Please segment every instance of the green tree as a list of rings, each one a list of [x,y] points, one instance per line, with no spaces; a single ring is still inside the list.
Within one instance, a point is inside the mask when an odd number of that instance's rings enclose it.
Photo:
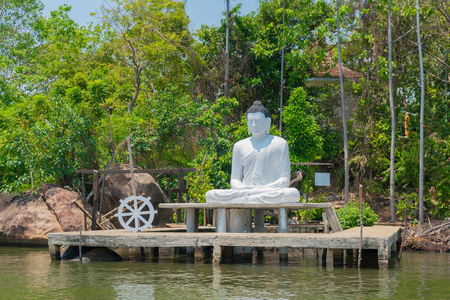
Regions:
[[[287,105],[284,109],[283,114],[283,120],[285,124],[285,131],[286,139],[290,148],[291,162],[307,162],[319,160],[323,152],[323,139],[321,135],[321,129],[316,119],[317,111],[312,101],[308,101],[306,91],[302,88],[297,88],[292,92]]]
[[[113,53],[112,57],[118,61],[122,72],[134,88],[134,94],[128,105],[127,114],[131,112],[142,90],[146,93],[155,93],[160,90],[168,83],[189,83],[189,73],[185,72],[188,62],[185,58],[188,54],[191,37],[188,31],[188,24],[189,20],[184,11],[184,2],[168,0],[153,0],[149,1],[133,0],[118,1],[114,0],[103,5],[100,10],[102,19],[109,28],[111,47]]]

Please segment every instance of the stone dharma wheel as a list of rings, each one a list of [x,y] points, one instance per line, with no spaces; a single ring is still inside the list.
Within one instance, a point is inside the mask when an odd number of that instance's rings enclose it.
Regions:
[[[123,228],[129,231],[134,232],[142,231],[148,228],[153,228],[152,223],[157,212],[150,201],[150,197],[146,198],[142,196],[131,196],[123,200],[120,200],[120,204],[118,212],[115,216],[119,219],[119,221]]]

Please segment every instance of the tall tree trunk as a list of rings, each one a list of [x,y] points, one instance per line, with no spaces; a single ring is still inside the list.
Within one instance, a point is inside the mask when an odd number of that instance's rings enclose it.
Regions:
[[[392,38],[391,15],[391,0],[389,0],[388,13],[388,29],[389,61],[389,98],[391,114],[391,140],[390,163],[390,198],[391,218],[391,222],[395,222],[395,180],[394,176],[395,160],[395,133],[396,129],[395,110],[393,94],[392,64]]]
[[[230,27],[229,20],[229,0],[226,0],[226,41],[225,60],[225,70],[224,89],[224,95],[227,99],[228,97],[229,73],[229,25]]]
[[[347,127],[345,111],[345,105],[344,84],[344,80],[341,55],[340,38],[339,12],[339,5],[338,0],[336,0],[337,27],[337,40],[338,54],[340,77],[340,83],[341,103],[342,121],[343,125],[344,143],[344,148],[345,170],[345,181],[344,200],[344,204],[348,204],[349,184],[349,165],[348,148],[347,131]]]
[[[445,104],[446,102],[445,111],[446,121],[448,121],[448,79],[449,81],[448,74],[448,53],[449,49],[446,49],[446,62],[445,79],[445,99]]]
[[[282,132],[282,120],[283,104],[283,100],[284,80],[284,63],[285,43],[285,32],[284,28],[285,24],[285,0],[283,0],[283,13],[282,22],[283,28],[282,39],[281,60],[281,69],[280,74],[281,72],[280,83],[280,105],[279,109],[280,111],[280,115],[279,128],[281,134]]]
[[[229,86],[229,30],[230,26],[229,21],[229,0],[226,0],[226,40],[225,61],[225,68],[224,89],[224,94],[225,98],[228,98]],[[228,124],[228,116],[224,114],[224,124]]]
[[[142,69],[140,66],[136,65],[134,68],[135,73],[134,80],[134,84],[135,92],[133,96],[131,102],[130,100],[128,108],[127,112],[127,115],[129,115],[139,95],[140,91],[140,75],[142,71]]]
[[[424,219],[424,201],[423,197],[424,191],[424,155],[424,98],[425,94],[424,85],[424,77],[423,62],[421,42],[420,29],[420,13],[419,0],[417,0],[416,3],[417,28],[418,48],[419,52],[420,70],[421,97],[420,123],[420,155],[419,191],[419,223],[423,225]]]

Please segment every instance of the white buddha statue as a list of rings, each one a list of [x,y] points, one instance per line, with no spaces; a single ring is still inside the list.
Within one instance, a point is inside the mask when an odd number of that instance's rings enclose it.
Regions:
[[[206,202],[237,203],[275,203],[298,202],[300,198],[300,194],[298,190],[294,188],[289,188],[290,176],[290,164],[288,147],[287,143],[283,138],[271,135],[269,133],[271,122],[269,111],[264,107],[260,101],[255,101],[247,112],[247,120],[248,130],[251,137],[239,141],[234,145],[232,159],[231,182],[230,180],[231,189],[221,189],[211,190],[206,193]]]

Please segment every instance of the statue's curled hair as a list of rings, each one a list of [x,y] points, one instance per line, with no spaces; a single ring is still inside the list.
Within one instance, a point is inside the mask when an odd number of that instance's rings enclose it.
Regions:
[[[260,101],[255,101],[252,106],[248,109],[246,114],[253,113],[262,112],[265,116],[266,118],[270,118],[270,112],[264,107]]]

